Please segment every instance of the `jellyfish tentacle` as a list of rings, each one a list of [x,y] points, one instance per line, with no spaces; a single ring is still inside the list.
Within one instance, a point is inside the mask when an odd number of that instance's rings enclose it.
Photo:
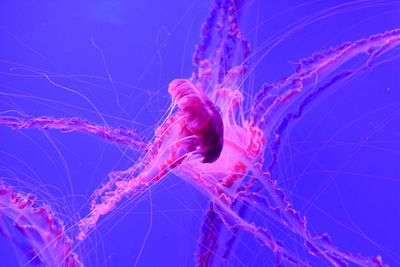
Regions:
[[[36,128],[41,130],[56,129],[62,132],[69,132],[78,131],[93,134],[104,138],[111,143],[119,143],[127,145],[134,149],[147,150],[147,145],[139,136],[136,131],[122,126],[118,128],[113,128],[106,126],[100,126],[80,118],[62,118],[58,119],[51,117],[44,116],[40,117],[25,116],[25,117],[4,116],[0,116],[0,125],[4,125],[14,129],[19,129]]]
[[[281,137],[288,124],[301,116],[305,107],[325,91],[338,82],[348,79],[358,73],[369,70],[376,64],[376,60],[386,52],[400,45],[400,29],[396,29],[382,34],[373,35],[367,39],[360,40],[353,43],[347,42],[339,46],[320,53],[317,53],[308,58],[300,60],[299,65],[294,74],[284,78],[279,83],[273,84],[264,84],[261,90],[257,94],[253,105],[250,111],[250,123],[262,129],[269,138],[269,146],[272,160],[267,169],[271,171],[277,160],[277,155],[281,142]],[[332,72],[351,59],[360,54],[365,54],[369,55],[368,59],[364,64],[357,68],[344,70],[334,75],[326,82],[320,85]],[[290,106],[298,102],[295,112],[289,111]]]
[[[239,10],[241,1],[233,0],[215,0],[203,25],[202,23],[200,37],[201,37],[200,44],[196,45],[193,57],[193,64],[196,68],[193,74],[194,80],[204,77],[204,73],[215,75],[210,78],[219,82],[223,80],[228,71],[240,62],[243,65],[247,65],[247,58],[250,52],[250,42],[245,38],[238,25]],[[213,71],[209,72],[210,68]]]
[[[21,249],[24,254],[27,261],[40,265],[51,266],[60,265],[72,267],[77,267],[82,265],[77,256],[72,250],[72,242],[65,233],[63,224],[59,219],[55,218],[50,208],[46,206],[37,206],[35,198],[31,195],[26,196],[20,193],[15,193],[13,189],[0,182],[0,234],[5,235],[7,239]],[[25,240],[15,238],[9,235],[5,224],[1,218],[8,218],[14,222],[14,227],[24,236]]]
[[[214,261],[220,261],[223,265],[228,265],[230,255],[232,251],[232,247],[235,242],[237,238],[237,234],[238,228],[230,228],[230,236],[226,237],[221,234],[223,230],[224,223],[221,219],[219,215],[214,211],[214,204],[211,202],[208,209],[205,214],[201,227],[201,231],[202,233],[199,239],[195,256],[196,258],[197,266],[213,266]],[[240,205],[238,213],[240,217],[244,217],[246,210],[246,205]],[[233,203],[231,209],[237,203],[235,198],[235,202]],[[228,238],[226,240],[223,238]]]
[[[378,57],[394,48],[400,44],[400,29],[395,29],[385,33],[374,35],[367,39],[360,40],[353,43],[347,42],[341,45],[319,53],[316,53],[310,57],[301,60],[295,72],[291,75],[284,78],[279,82],[274,84],[264,84],[262,88],[256,95],[255,100],[250,112],[250,122],[264,128],[268,125],[274,124],[274,118],[281,118],[284,111],[296,101],[306,98],[315,88],[315,83],[321,81],[331,73],[356,56],[362,54],[368,54],[369,58],[363,66],[354,70],[348,72],[340,79],[346,79],[359,72],[367,70],[372,67]]]
[[[116,208],[116,205],[124,198],[128,199],[138,195],[146,190],[153,184],[160,181],[173,169],[183,162],[187,157],[187,155],[195,149],[195,145],[192,139],[187,140],[183,137],[188,136],[184,129],[185,122],[177,116],[170,116],[165,124],[160,126],[156,131],[156,137],[154,143],[149,148],[146,154],[136,164],[125,171],[114,171],[109,174],[109,181],[105,183],[92,194],[91,211],[89,215],[81,220],[79,224],[80,233],[77,235],[77,239],[82,240],[86,238],[89,231],[96,226],[100,216],[107,214]]]
[[[210,203],[209,207],[207,211],[204,216],[201,228],[201,234],[198,242],[195,256],[196,260],[196,266],[203,267],[208,266],[212,266],[215,257],[217,257],[216,251],[219,245],[218,242],[220,235],[221,227],[223,226],[223,222],[219,216],[214,210],[213,203]]]
[[[243,192],[239,194],[240,197],[244,197],[260,210],[262,210],[272,218],[279,220],[275,215],[277,214],[283,224],[289,228],[295,233],[301,236],[304,240],[305,247],[307,248],[312,255],[322,257],[328,259],[333,265],[346,266],[348,265],[343,261],[346,260],[361,266],[372,266],[385,267],[379,255],[374,258],[364,257],[360,255],[353,255],[349,252],[342,251],[334,245],[327,234],[312,234],[307,228],[307,220],[298,213],[287,200],[284,193],[270,177],[269,173],[265,173],[260,169],[255,168],[252,170],[256,176],[259,177],[259,181],[263,184],[268,193],[268,195],[275,202],[276,206],[274,207],[270,204],[267,198],[257,193],[251,193],[251,194]]]

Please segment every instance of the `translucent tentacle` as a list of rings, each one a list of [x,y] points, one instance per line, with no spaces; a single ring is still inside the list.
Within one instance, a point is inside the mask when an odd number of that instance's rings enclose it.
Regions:
[[[260,195],[255,193],[248,194],[243,192],[238,195],[241,197],[246,197],[247,201],[251,201],[252,205],[265,212],[272,218],[281,223],[297,234],[304,238],[304,242],[305,246],[312,255],[326,258],[334,265],[347,266],[346,260],[347,261],[363,266],[377,266],[381,267],[385,266],[382,262],[380,256],[374,258],[364,257],[360,255],[352,255],[351,253],[342,251],[338,248],[334,246],[327,234],[320,235],[310,233],[307,229],[307,220],[297,212],[286,199],[284,192],[277,185],[276,181],[271,180],[268,174],[259,169],[255,168],[253,171],[268,192],[269,199],[273,201],[276,206],[272,206],[266,197]]]
[[[281,142],[281,135],[291,121],[300,117],[304,109],[309,103],[335,84],[349,78],[358,73],[369,70],[375,64],[377,59],[386,52],[396,47],[400,44],[400,29],[396,29],[382,34],[373,35],[369,39],[365,39],[352,43],[348,42],[324,52],[315,54],[309,58],[301,60],[295,73],[283,79],[278,84],[264,84],[262,89],[256,96],[250,115],[250,119],[251,123],[263,129],[266,135],[269,136],[272,161],[268,166],[268,170],[271,171],[277,159],[277,155]],[[361,54],[368,54],[368,59],[360,68],[344,70],[330,77],[328,81],[320,85],[329,75],[342,65],[354,57]],[[297,103],[296,112],[288,111],[289,107]]]
[[[147,144],[140,138],[136,131],[127,128],[122,126],[118,128],[113,128],[97,125],[80,118],[64,118],[58,119],[44,116],[37,118],[31,116],[23,117],[0,116],[0,125],[4,125],[14,129],[18,129],[35,128],[43,130],[52,129],[56,129],[65,132],[79,131],[96,135],[106,139],[109,143],[122,143],[136,149],[146,150]]]
[[[89,230],[95,227],[101,215],[107,214],[116,208],[116,205],[124,198],[131,198],[143,192],[151,185],[161,180],[174,168],[178,165],[186,158],[188,153],[195,150],[196,143],[193,138],[189,138],[185,139],[187,133],[184,129],[184,120],[172,116],[167,119],[167,123],[159,127],[156,131],[156,137],[155,141],[144,156],[139,160],[137,164],[125,171],[115,171],[110,173],[108,181],[95,191],[92,197],[91,212],[86,218],[82,219],[79,225],[80,231],[77,238],[82,240],[86,237]]]
[[[238,27],[239,1],[231,0],[215,0],[213,5],[210,10],[209,14],[201,28],[200,40],[200,44],[196,46],[193,58],[193,63],[196,68],[194,74],[196,78],[203,76],[202,73],[209,73],[209,68],[214,69],[213,74],[217,75],[216,79],[221,82],[228,71],[237,65],[241,64],[246,65],[246,59],[250,52],[250,44]]]
[[[216,255],[219,244],[218,243],[220,236],[221,227],[223,227],[223,222],[217,213],[214,212],[213,204],[211,203],[208,210],[204,216],[203,222],[201,228],[201,236],[200,236],[195,257],[196,257],[196,266],[203,267],[209,266],[213,266],[214,258],[218,255]]]
[[[316,85],[331,73],[356,56],[362,54],[367,54],[369,57],[365,64],[359,68],[342,73],[340,79],[333,80],[332,84],[339,80],[346,79],[359,72],[369,70],[373,65],[378,57],[400,44],[400,28],[381,34],[374,35],[367,39],[360,40],[353,43],[347,42],[339,46],[320,53],[315,54],[309,58],[301,60],[295,73],[283,79],[278,83],[274,84],[264,84],[262,89],[256,96],[251,112],[250,119],[252,123],[260,127],[268,129],[276,126],[278,120],[282,118],[285,111],[291,105],[313,93]]]
[[[204,218],[201,227],[201,235],[197,246],[196,257],[197,266],[213,266],[213,263],[220,264],[229,265],[229,258],[232,251],[232,247],[237,239],[237,233],[238,229],[234,228],[230,229],[231,233],[230,236],[225,237],[222,233],[224,225],[223,221],[218,214],[214,210],[214,206],[212,202],[204,216]],[[238,213],[240,217],[244,217],[245,212],[247,209],[245,205],[241,205]],[[237,201],[232,205],[234,206]]]

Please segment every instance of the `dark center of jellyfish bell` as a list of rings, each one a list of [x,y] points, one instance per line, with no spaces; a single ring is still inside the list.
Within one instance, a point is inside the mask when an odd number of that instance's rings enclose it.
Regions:
[[[223,147],[224,140],[223,139],[223,122],[220,113],[214,104],[210,99],[207,99],[206,104],[207,108],[211,111],[211,117],[209,121],[204,128],[204,131],[201,136],[198,137],[198,141],[200,144],[200,153],[204,156],[203,163],[212,163],[216,161],[220,157]]]

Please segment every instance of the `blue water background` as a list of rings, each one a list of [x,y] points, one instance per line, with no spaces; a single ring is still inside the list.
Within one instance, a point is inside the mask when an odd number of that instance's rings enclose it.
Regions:
[[[199,30],[210,5],[209,1],[5,1],[0,2],[0,91],[15,96],[0,95],[0,111],[15,110],[34,116],[81,117],[99,124],[104,123],[91,104],[96,107],[110,126],[133,127],[148,140],[170,105],[167,87],[172,79],[189,77],[193,69],[191,62],[195,44],[199,42]],[[382,255],[385,263],[399,267],[400,249],[400,163],[400,62],[398,49],[384,58],[392,60],[335,87],[307,108],[304,116],[288,128],[274,175],[296,209],[308,218],[310,229],[316,233],[328,232],[338,247],[367,256]],[[25,193],[34,192],[39,200],[49,204],[68,227],[89,212],[87,201],[93,191],[104,181],[111,170],[126,170],[139,155],[133,152],[120,153],[126,148],[105,143],[99,138],[81,133],[42,132],[35,130],[15,131],[1,126],[0,131],[0,177]],[[196,244],[199,237],[202,216],[207,206],[207,199],[194,188],[172,175],[137,199],[129,202],[117,212],[101,218],[99,227],[76,251],[87,266],[146,266],[193,266]],[[253,50],[263,56],[245,84],[247,106],[263,82],[274,82],[293,72],[299,59],[347,41],[353,41],[400,26],[400,4],[395,2],[361,8],[361,4],[346,11],[342,8],[333,16],[310,24],[294,32],[265,54],[270,36],[279,33],[288,33],[287,27],[304,17],[317,14],[327,8],[343,4],[348,1],[316,1],[300,6],[300,1],[254,1],[244,14],[241,20],[244,32],[249,37]],[[271,266],[275,259],[266,249],[244,233],[231,265]],[[18,266],[12,246],[0,236],[0,266]],[[41,73],[48,74],[52,81],[74,91],[52,85]],[[360,57],[347,65],[362,63],[365,58]],[[77,233],[76,228],[67,231],[72,238]],[[107,69],[113,80],[113,85],[107,77]],[[152,220],[148,239],[144,241]],[[16,183],[15,176],[23,180]],[[295,238],[287,233],[286,238]]]

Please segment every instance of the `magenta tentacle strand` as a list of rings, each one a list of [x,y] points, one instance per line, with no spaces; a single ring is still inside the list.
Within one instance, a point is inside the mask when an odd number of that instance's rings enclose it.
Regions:
[[[27,117],[22,117],[0,116],[0,124],[18,130],[30,128],[36,128],[42,130],[55,129],[65,133],[69,132],[78,131],[93,134],[100,137],[105,138],[107,142],[114,143],[120,143],[128,146],[133,149],[140,150],[146,150],[147,146],[135,131],[122,126],[118,128],[112,128],[105,126],[100,126],[80,118],[62,118],[58,119],[44,116],[37,118],[31,116]]]
[[[274,125],[276,119],[281,117],[281,113],[290,105],[299,100],[300,96],[304,100],[312,91],[316,82],[320,83],[326,77],[342,65],[356,56],[362,54],[367,54],[369,57],[365,64],[357,69],[346,71],[341,79],[349,78],[355,74],[360,72],[369,70],[373,65],[378,57],[399,45],[400,39],[400,29],[395,29],[382,34],[374,35],[367,39],[360,40],[353,43],[347,42],[339,46],[320,53],[316,53],[308,58],[300,60],[299,66],[293,74],[284,78],[279,82],[275,84],[264,84],[262,89],[257,95],[253,105],[251,119],[252,123],[259,125],[267,124]],[[309,94],[299,94],[306,91],[310,90]]]

